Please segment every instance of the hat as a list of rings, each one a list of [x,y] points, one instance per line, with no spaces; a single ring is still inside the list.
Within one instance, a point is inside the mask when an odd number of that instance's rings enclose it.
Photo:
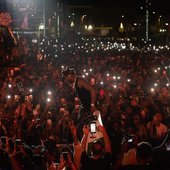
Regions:
[[[62,79],[63,79],[70,74],[75,74],[76,73],[74,69],[75,68],[72,68],[68,66],[64,69],[63,69],[61,73],[62,73]]]

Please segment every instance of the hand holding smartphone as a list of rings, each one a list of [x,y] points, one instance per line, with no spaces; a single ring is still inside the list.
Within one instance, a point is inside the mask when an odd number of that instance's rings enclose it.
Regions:
[[[63,158],[67,163],[68,161],[68,152],[62,152],[63,156]]]
[[[96,122],[91,122],[89,126],[90,126],[90,133],[96,133],[97,131],[97,129]]]

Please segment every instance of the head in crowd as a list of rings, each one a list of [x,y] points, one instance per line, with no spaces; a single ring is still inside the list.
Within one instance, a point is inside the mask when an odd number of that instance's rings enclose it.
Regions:
[[[70,84],[74,83],[75,81],[76,72],[75,72],[74,68],[72,68],[68,66],[68,67],[65,68],[62,72],[62,77],[64,81],[69,83]]]
[[[10,170],[11,166],[11,165],[8,153],[3,149],[0,149],[0,169],[8,169],[9,168]]]
[[[152,145],[151,147],[150,143],[146,142],[140,142],[137,146],[137,154],[136,152],[137,156],[137,160],[139,164],[146,164],[151,162],[152,158]]]
[[[104,144],[101,142],[97,140],[96,140],[92,143],[91,148],[91,150],[92,156],[98,158],[103,156],[104,152]]]

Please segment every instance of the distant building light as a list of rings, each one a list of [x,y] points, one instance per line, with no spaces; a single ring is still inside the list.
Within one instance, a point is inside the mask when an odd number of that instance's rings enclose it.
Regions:
[[[92,31],[93,30],[93,26],[91,25],[89,25],[87,29],[89,30],[87,31]]]
[[[124,27],[123,28],[123,23],[120,23],[120,28],[123,29]]]
[[[72,20],[70,26],[73,27],[75,26],[73,21]]]
[[[124,27],[122,22],[120,23],[119,32],[124,32]]]
[[[32,43],[36,43],[35,44],[39,41],[36,39],[32,39]]]
[[[166,29],[160,29],[159,32],[166,32]]]

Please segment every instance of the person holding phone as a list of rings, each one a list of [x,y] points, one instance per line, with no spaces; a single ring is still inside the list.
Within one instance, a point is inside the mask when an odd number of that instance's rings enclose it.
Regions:
[[[75,166],[74,162],[71,158],[71,157],[70,153],[64,151],[64,152],[61,153],[60,162],[57,167],[57,170],[61,170],[66,169],[67,170],[68,169],[73,170],[77,170],[76,166]]]
[[[88,135],[90,130],[88,126],[85,125],[83,128],[83,132],[84,134],[81,143],[82,154],[81,155],[81,169],[84,170],[95,170],[93,169],[102,170],[109,170],[111,167],[112,160],[112,156],[111,145],[110,140],[105,128],[102,126],[98,126],[98,131],[102,133],[103,134],[104,142],[104,143],[98,140],[94,140],[90,148],[91,154],[92,152],[91,156],[88,156],[88,154],[86,150],[86,148],[88,141]],[[93,124],[92,126],[94,126]]]

